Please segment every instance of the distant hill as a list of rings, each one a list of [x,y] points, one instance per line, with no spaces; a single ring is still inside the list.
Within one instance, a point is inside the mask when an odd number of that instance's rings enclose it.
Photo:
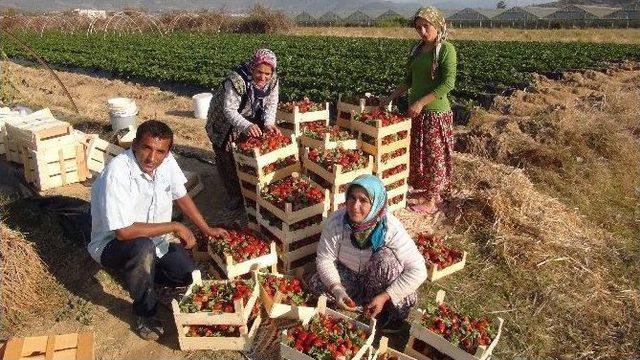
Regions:
[[[562,7],[570,5],[589,5],[593,6],[614,7],[623,7],[630,4],[637,3],[639,1],[625,0],[559,0],[559,1],[538,5],[544,7]]]

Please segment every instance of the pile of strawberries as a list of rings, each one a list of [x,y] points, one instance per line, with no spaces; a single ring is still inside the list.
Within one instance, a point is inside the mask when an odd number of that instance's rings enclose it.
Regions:
[[[262,171],[265,175],[287,167],[295,164],[298,162],[294,154],[287,157],[276,161],[263,167],[262,166]],[[239,164],[239,170],[250,175],[257,176],[257,172],[255,168],[249,165]]]
[[[304,306],[310,306],[311,294],[307,293],[302,290],[302,283],[299,278],[280,277],[267,274],[260,277],[261,286],[272,299],[278,291],[284,295],[284,298],[281,298],[280,303],[291,305]]]
[[[352,133],[337,126],[332,126],[328,127],[321,123],[318,126],[315,122],[314,125],[310,125],[305,127],[303,131],[303,135],[312,139],[320,140],[324,140],[325,133],[329,133],[330,141],[344,141],[354,139],[354,135]]]
[[[187,337],[240,337],[240,326],[234,325],[190,325],[186,334]],[[260,308],[259,304],[256,304],[252,310],[251,315],[249,319],[249,327],[254,322],[259,312]]]
[[[488,318],[484,317],[476,319],[458,313],[443,303],[436,306],[432,304],[428,306],[421,319],[421,324],[434,333],[440,335],[453,344],[471,354],[475,354],[478,347],[482,345],[486,346],[490,345],[495,336],[495,332]]]
[[[242,299],[245,306],[252,294],[254,283],[250,278],[246,280],[234,280],[226,282],[212,282],[203,284],[202,286],[194,285],[191,294],[181,301],[179,305],[181,312],[186,313],[204,312],[223,313],[235,313],[234,304],[235,299]]]
[[[368,161],[368,157],[360,150],[351,150],[340,148],[336,148],[331,150],[319,151],[316,149],[311,149],[308,154],[309,160],[321,166],[329,172],[333,172],[334,166],[338,164],[342,166],[342,172],[348,172],[367,167]]]
[[[302,101],[294,101],[282,103],[279,104],[278,109],[287,112],[293,112],[295,107],[297,106],[300,113],[315,111],[319,111],[324,110],[324,104],[318,104],[312,101],[308,97],[304,97]]]
[[[364,113],[354,116],[354,120],[359,121],[371,126],[377,126],[377,120],[382,120],[382,127],[385,127],[394,124],[402,122],[407,120],[407,118],[397,113],[388,112],[378,108],[368,113]]]
[[[445,268],[462,260],[463,255],[461,251],[453,249],[445,245],[443,237],[432,234],[419,234],[416,239],[416,245],[427,262],[432,264],[436,264],[440,270]]]
[[[400,173],[406,170],[407,169],[407,165],[406,164],[402,164],[389,169],[382,172],[382,178],[384,179],[396,174]]]
[[[257,148],[260,155],[268,153],[291,144],[291,138],[284,135],[273,132],[263,132],[262,136],[257,138],[255,137],[249,137],[245,140],[237,143],[237,148],[239,152],[247,156],[254,157],[253,149]]]
[[[397,141],[405,139],[408,135],[408,131],[401,131],[396,133],[388,135],[382,138],[382,145],[387,145]],[[363,141],[369,144],[374,145],[376,144],[376,138],[367,134],[362,133],[361,137]]]
[[[210,248],[215,252],[223,256],[228,254],[232,256],[235,262],[243,262],[255,258],[269,254],[270,250],[269,243],[253,230],[246,228],[238,231],[232,230],[228,230],[228,236],[224,237],[215,237],[210,239],[209,244]]]
[[[365,343],[369,334],[362,330],[357,328],[354,323],[322,314],[317,315],[319,316],[314,317],[307,327],[300,324],[289,330],[284,341],[287,345],[316,359],[334,359],[342,357],[347,360],[353,358],[355,355]]]
[[[262,189],[261,196],[270,203],[280,209],[285,209],[285,203],[291,203],[294,211],[298,210],[323,202],[325,197],[324,190],[312,184],[309,180],[298,177],[289,176],[289,177],[274,182]]]

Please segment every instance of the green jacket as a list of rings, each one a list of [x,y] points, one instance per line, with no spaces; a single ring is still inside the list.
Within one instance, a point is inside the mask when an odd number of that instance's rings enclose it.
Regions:
[[[431,79],[431,70],[432,66],[433,52],[421,52],[420,49],[421,42],[415,45],[412,50],[408,61],[405,79],[405,84],[410,87],[409,100],[410,105],[432,91],[436,96],[436,100],[425,106],[424,110],[438,112],[442,112],[451,110],[451,106],[447,95],[455,86],[455,82],[457,70],[457,60],[456,51],[453,45],[449,41],[444,41],[441,46],[438,58],[438,66],[434,80]]]

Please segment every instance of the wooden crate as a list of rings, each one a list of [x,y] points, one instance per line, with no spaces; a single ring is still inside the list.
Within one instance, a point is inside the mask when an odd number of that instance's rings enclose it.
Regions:
[[[428,264],[428,275],[427,279],[432,282],[454,273],[461,270],[465,267],[467,255],[467,251],[463,251],[462,260],[447,267],[439,271],[437,264]]]
[[[350,103],[342,100],[342,94],[340,94],[338,99],[337,106],[337,115],[336,124],[341,127],[353,130],[352,121],[354,114],[359,114],[365,112],[370,112],[378,108],[378,106],[366,106],[366,98],[360,98],[358,104]],[[387,108],[388,111],[391,111],[392,103],[390,103]]]
[[[315,254],[304,258],[291,261],[287,261],[280,259],[281,260],[278,264],[278,272],[289,275],[298,277],[302,277],[306,274],[316,271],[316,267]]]
[[[262,187],[261,185],[257,185],[257,194],[258,192],[257,200],[258,206],[266,209],[274,215],[284,223],[291,224],[319,214],[326,216],[329,206],[329,194],[328,190],[325,190],[325,201],[299,210],[294,211],[291,203],[286,203],[284,210],[278,208],[269,202],[260,194]],[[320,186],[312,182],[311,183],[320,188]]]
[[[387,360],[393,357],[399,360],[417,360],[417,359],[408,355],[393,349],[388,346],[388,339],[386,336],[382,336],[379,341],[379,345],[377,351],[372,347],[369,348],[370,355],[369,360]]]
[[[257,148],[252,148],[253,156],[248,156],[238,151],[236,145],[233,143],[233,148],[234,160],[238,163],[250,166],[261,172],[262,168],[279,160],[279,159],[283,159],[291,155],[297,155],[297,143],[294,136],[291,134],[291,144],[288,145],[265,154],[260,154]]]
[[[186,336],[189,325],[184,325],[177,327],[178,333],[178,341],[180,349],[184,351],[199,350],[211,350],[248,351],[251,346],[261,322],[261,318],[259,314],[252,323],[250,329],[248,325],[240,326],[240,337],[190,337]]]
[[[272,297],[268,294],[263,285],[260,282],[261,299],[266,312],[269,318],[284,318],[300,320],[304,321],[316,315],[317,307],[307,306],[300,306],[293,304],[280,303],[283,295],[280,291],[276,291],[275,295]],[[259,282],[259,276],[271,276],[283,278],[293,278],[295,277],[279,274],[261,274],[257,272],[254,272],[254,280]],[[320,296],[317,301],[318,307],[321,303],[326,307],[326,296]]]
[[[367,359],[367,354],[373,342],[375,336],[376,320],[372,318],[368,326],[340,313],[326,307],[326,303],[319,303],[315,315],[322,314],[336,318],[343,319],[352,323],[358,328],[370,333],[363,346],[351,359],[354,360]],[[298,360],[313,360],[313,358],[303,353],[292,348],[284,343],[288,330],[283,330],[281,334],[280,350],[281,354],[281,359]],[[302,322],[305,325],[309,324],[313,317],[312,317]]]
[[[7,137],[19,147],[25,147],[36,150],[45,149],[51,145],[50,142],[42,143],[57,138],[72,135],[73,128],[69,123],[55,119],[49,109],[44,109],[28,115],[19,117],[14,117],[5,124]]]
[[[386,136],[396,134],[402,131],[406,131],[409,132],[408,136],[410,136],[411,123],[411,119],[407,118],[406,120],[393,124],[386,126],[382,126],[382,121],[378,119],[375,126],[373,125],[369,125],[361,121],[352,121],[354,130],[368,135],[372,137],[377,139],[381,139]]]
[[[225,254],[224,257],[214,251],[209,244],[208,248],[208,252],[210,256],[217,265],[223,271],[225,276],[230,279],[249,273],[253,270],[261,269],[267,267],[271,267],[275,272],[275,268],[278,261],[276,246],[274,242],[271,242],[270,247],[270,251],[268,254],[252,259],[240,263],[236,263],[231,254]]]
[[[339,193],[339,187],[349,183],[355,179],[358,176],[366,174],[372,174],[373,160],[371,156],[368,156],[368,162],[365,168],[354,170],[346,173],[342,172],[342,166],[339,164],[334,165],[333,170],[331,173],[324,168],[308,159],[308,148],[305,152],[303,160],[303,167],[306,171],[310,171],[327,181],[332,187],[330,190],[332,194]]]
[[[407,163],[406,169],[394,174],[383,177],[383,173],[384,171],[379,172],[375,172],[374,175],[379,176],[381,180],[385,186],[387,186],[404,179],[408,179],[409,175],[409,166]]]
[[[322,222],[327,218],[323,215],[323,220],[319,223],[305,227],[305,228],[295,230],[291,230],[289,226],[293,224],[289,224],[283,221],[281,226],[279,227],[273,225],[261,214],[259,209],[256,217],[258,224],[265,228],[269,234],[286,244],[291,244],[322,232],[323,225]],[[261,211],[269,211],[266,208]]]
[[[471,354],[451,343],[441,336],[434,333],[420,324],[420,319],[416,320],[412,325],[410,331],[410,337],[405,349],[405,353],[420,359],[425,359],[426,357],[415,350],[413,346],[416,339],[421,340],[438,351],[450,357],[455,360],[486,360],[490,358],[493,350],[497,344],[500,338],[504,319],[497,317],[494,323],[498,330],[496,335],[492,342],[488,347],[484,346],[479,346],[475,354]],[[440,304],[444,302],[445,293],[443,290],[439,290],[436,296],[436,303]],[[420,314],[425,312],[419,309]]]
[[[263,173],[262,168],[257,169],[257,176],[243,171],[240,169],[240,165],[238,161],[236,161],[236,168],[238,179],[254,185],[261,184],[267,184],[284,178],[300,171],[300,164],[301,163],[297,162],[288,166],[274,171],[267,174]],[[299,159],[297,150],[294,155],[297,161]]]
[[[299,142],[301,146],[323,150],[334,149],[339,147],[345,149],[351,149],[353,150],[358,149],[358,140],[354,138],[354,139],[339,141],[330,141],[330,133],[324,133],[324,137],[323,140],[314,139],[303,134],[299,138]]]
[[[88,173],[84,150],[82,143],[74,142],[69,144],[38,150],[34,150],[23,147],[21,148],[22,162],[24,165],[25,180],[37,189],[41,191],[73,183],[81,182],[87,179]]]
[[[71,360],[94,360],[94,332],[83,332],[58,335],[18,338],[11,338],[6,344],[4,351],[3,360],[25,360],[48,359]]]
[[[302,135],[305,123],[296,123],[282,122],[278,122],[277,125],[282,134],[289,136],[293,136],[297,139]],[[314,121],[322,122],[324,126],[329,126],[329,118],[325,119],[317,120]]]
[[[137,129],[134,125],[129,125],[127,129],[127,132],[123,134],[119,134],[117,137],[118,145],[125,149],[126,149],[130,148],[135,138]]]
[[[293,112],[288,112],[278,109],[276,113],[276,120],[295,124],[320,120],[328,120],[330,116],[329,113],[329,104],[327,101],[323,110],[300,113],[298,108],[296,105]]]
[[[204,186],[202,182],[198,173],[193,171],[185,171],[183,172],[188,181],[185,184],[188,194],[192,199],[196,197],[203,189],[204,191]]]
[[[122,153],[124,149],[118,146],[96,137],[90,141],[87,156],[87,165],[89,170],[98,173],[100,173],[104,168],[113,158]]]
[[[237,299],[234,303],[234,313],[224,313],[218,314],[210,312],[181,313],[178,300],[172,299],[172,308],[174,320],[177,326],[196,325],[245,325],[248,320],[259,295],[259,286],[256,282],[251,296],[245,306],[242,299]],[[191,293],[195,285],[201,285],[205,284],[201,278],[201,274],[199,270],[194,270],[192,274],[193,282],[189,287],[181,301],[185,300]],[[226,283],[233,280],[213,280],[205,283]]]

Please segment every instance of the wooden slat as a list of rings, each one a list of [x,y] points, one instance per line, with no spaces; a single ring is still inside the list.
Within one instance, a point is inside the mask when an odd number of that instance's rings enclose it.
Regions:
[[[77,347],[76,360],[94,360],[94,332],[84,332],[79,334],[78,333]]]
[[[6,345],[3,360],[19,360],[22,356],[23,347],[25,338],[13,338],[8,341]]]
[[[56,341],[56,337],[54,336],[49,336],[47,342],[45,354],[45,360],[53,360],[54,356]]]

